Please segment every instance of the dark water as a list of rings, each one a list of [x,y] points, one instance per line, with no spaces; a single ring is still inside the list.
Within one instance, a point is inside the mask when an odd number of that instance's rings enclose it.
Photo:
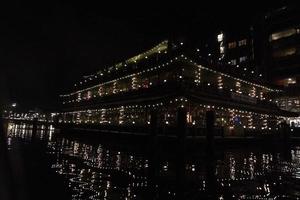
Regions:
[[[32,128],[27,125],[20,125],[10,124],[8,129],[7,138],[8,158],[7,163],[11,176],[7,182],[7,187],[11,186],[15,199],[71,199],[78,200],[85,199],[89,200],[116,199],[216,199],[296,199],[300,198],[300,145],[287,146],[283,148],[279,146],[264,148],[260,146],[227,148],[217,151],[215,157],[208,157],[202,152],[189,152],[181,155],[179,149],[170,149],[166,146],[162,147],[153,147],[150,153],[147,145],[134,142],[121,143],[111,140],[101,140],[76,139],[69,137],[59,137],[51,126],[38,131],[36,135],[32,135]]]

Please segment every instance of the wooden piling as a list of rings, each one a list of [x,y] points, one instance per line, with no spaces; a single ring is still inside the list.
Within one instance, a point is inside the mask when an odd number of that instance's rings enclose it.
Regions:
[[[187,116],[186,118],[187,112],[185,108],[178,108],[177,113],[177,136],[178,140],[182,143],[185,141],[186,137],[187,121]]]
[[[283,138],[283,142],[282,145],[283,143],[282,149],[283,147],[283,156],[284,160],[289,161],[291,160],[291,146],[290,142],[291,130],[290,125],[289,127],[288,123],[284,122],[285,123],[282,123],[281,131],[282,131]]]
[[[32,125],[33,123],[32,134],[32,139],[34,140],[36,138],[37,130],[37,126],[38,120],[39,119],[35,118],[34,117],[33,121]]]
[[[176,179],[177,184],[176,191],[176,199],[184,199],[185,188],[185,184],[186,180],[185,179],[185,166],[186,160],[185,155],[185,151],[187,128],[187,112],[185,108],[184,108],[179,107],[177,111],[177,154],[175,159],[176,167]]]
[[[207,154],[208,152],[209,156],[213,156],[215,147],[214,145],[214,141],[215,125],[214,127],[215,121],[215,112],[213,111],[207,111],[206,114],[206,131],[207,149]]]
[[[157,191],[157,179],[159,171],[158,144],[157,138],[158,134],[158,115],[157,110],[151,110],[150,115],[150,125],[149,142],[148,146],[149,164],[149,175],[148,173],[149,179],[149,193],[152,199],[156,199]]]
[[[216,178],[215,173],[216,165],[214,155],[215,157],[215,148],[214,141],[215,125],[214,127],[215,121],[215,112],[213,111],[207,111],[206,114],[206,137],[207,143],[206,162],[206,172],[207,192],[207,197],[210,199],[215,199],[216,197]]]

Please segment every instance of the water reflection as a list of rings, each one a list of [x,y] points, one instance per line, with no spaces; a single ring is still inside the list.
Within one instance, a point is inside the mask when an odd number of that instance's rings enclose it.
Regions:
[[[100,199],[175,199],[179,195],[177,179],[178,167],[178,157],[171,152],[166,153],[158,152],[159,157],[155,159],[137,148],[126,149],[121,146],[116,145],[112,147],[103,140],[99,143],[76,140],[56,136],[54,128],[42,126],[37,128],[36,135],[32,133],[32,125],[20,124],[10,124],[8,130],[8,149],[14,148],[12,141],[17,138],[31,144],[34,135],[38,142],[45,142],[48,155],[53,156],[52,170],[63,177],[72,192],[72,199],[76,200],[89,199],[93,200]],[[295,199],[300,197],[300,146],[292,146],[287,152],[283,152],[279,148],[264,150],[257,148],[249,148],[245,149],[237,148],[228,149],[222,152],[223,157],[217,157],[209,162],[205,156],[190,153],[184,157],[184,175],[182,191],[182,198],[187,199],[213,198],[224,199]],[[155,168],[156,173],[151,174],[151,167]],[[153,174],[158,177],[153,178]],[[214,197],[210,195],[214,192]]]

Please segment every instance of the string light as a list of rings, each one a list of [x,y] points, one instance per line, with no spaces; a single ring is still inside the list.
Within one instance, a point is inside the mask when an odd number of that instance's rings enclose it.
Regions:
[[[241,83],[237,81],[236,84],[236,93],[241,94],[242,93],[241,90]]]
[[[119,117],[118,124],[122,125],[128,123],[131,115],[131,119],[138,119],[130,121],[133,124],[141,123],[150,124],[149,120],[141,117],[145,113],[145,109],[152,109],[160,108],[158,109],[166,108],[170,105],[175,104],[179,107],[185,107],[185,105],[190,105],[191,102],[186,98],[182,97],[180,98],[175,98],[168,101],[160,102],[149,104],[142,105],[138,104],[134,105],[125,105],[118,107],[104,108],[100,109],[88,110],[81,110],[69,112],[62,113],[62,116],[66,119],[68,115],[73,115],[77,116],[76,121],[73,121],[74,117],[72,117],[70,122],[75,123],[93,123],[91,122],[97,123],[92,117],[96,118],[99,112],[100,117],[100,121],[98,123],[102,124],[103,123],[118,123],[108,120],[108,116],[114,115],[118,113]],[[256,113],[251,111],[228,108],[223,106],[219,106],[203,104],[192,104],[196,107],[193,108],[201,108],[205,110],[210,110],[211,109],[215,110],[219,119],[222,119],[222,125],[226,126],[227,123],[229,129],[234,129],[234,121],[236,117],[248,120],[243,126],[244,128],[255,129],[259,127],[263,130],[268,129],[273,124],[268,125],[269,120],[276,122],[278,124],[279,119],[284,117],[272,115]],[[189,124],[194,125],[198,124],[201,125],[197,121],[193,119],[193,113],[188,113],[187,117]],[[174,115],[170,115],[170,113],[166,113],[165,124],[173,124],[172,120],[174,120]],[[258,118],[259,120],[254,123],[258,124],[254,126],[253,118]],[[225,113],[225,116],[229,116],[230,120],[228,121],[223,118]],[[88,115],[88,119],[83,118],[86,112]],[[222,113],[219,112],[226,112]]]
[[[80,92],[83,92],[97,88],[101,86],[109,84],[114,82],[120,80],[126,79],[134,76],[143,74],[149,71],[157,70],[161,68],[161,67],[165,67],[169,65],[174,61],[172,58],[170,61],[165,63],[166,64],[158,65],[157,67],[153,67],[147,70],[140,71],[140,72],[129,75],[122,77],[109,81],[81,90],[69,94],[61,95],[59,96],[62,97],[67,97],[71,96]],[[190,59],[190,63],[197,65],[201,69],[215,73],[225,77],[233,79],[237,81],[242,82],[246,84],[261,88],[271,92],[276,91],[274,92],[279,92],[280,90],[268,88],[269,87],[264,86],[254,83],[238,78],[235,77],[228,74],[223,73],[203,66],[198,64],[191,60]],[[189,59],[183,55],[179,56],[185,60]],[[179,57],[175,57],[175,60],[177,60],[178,58]],[[198,78],[200,77],[199,75]]]
[[[195,84],[196,85],[200,85],[202,81],[204,83],[212,88],[216,85],[218,89],[225,89],[240,94],[244,93],[251,97],[265,100],[265,96],[264,92],[280,91],[233,76],[202,65],[195,62],[182,54],[156,66],[142,69],[138,72],[111,80],[68,94],[60,95],[62,97],[71,97],[75,99],[68,99],[62,104],[71,103],[78,102],[89,99],[114,94],[131,90],[136,90],[142,87],[148,88],[156,84],[150,81],[148,76],[145,80],[142,75],[168,68],[174,62],[189,64],[179,70],[175,77],[186,80],[191,77]],[[73,121],[88,123],[116,123],[123,124],[129,122],[133,124],[141,123],[143,119],[140,117],[145,108],[157,108],[166,104],[166,102],[158,102],[156,103],[141,105],[124,105],[120,107],[105,108],[90,110],[83,110],[70,112],[64,114],[73,114],[72,122]],[[254,115],[262,116],[262,114],[251,112],[229,108],[224,108],[214,105],[195,105],[195,108],[212,109],[219,111],[229,112],[230,120],[222,118],[222,123],[231,123],[230,126],[234,128],[234,121],[236,117],[243,117],[247,119],[246,128],[255,128],[253,120]],[[105,69],[98,74],[102,76],[107,73],[110,73],[123,67],[133,62],[135,63],[143,58],[148,59],[150,54],[164,52],[167,42],[165,42],[151,50],[127,60],[112,67]],[[187,98],[175,98],[167,104],[177,103],[179,107],[187,107]],[[264,129],[268,127],[268,123],[265,123],[266,116],[263,116],[262,120],[263,124],[260,126]],[[189,113],[190,117],[187,121],[195,126],[196,121],[191,119],[193,114]],[[88,76],[84,82],[90,81],[99,76],[94,75],[92,76]],[[192,78],[188,68],[192,65],[194,72]],[[165,120],[165,124],[173,123],[170,119]],[[164,83],[169,82],[169,78],[165,78],[162,82]],[[99,115],[98,121],[90,118],[95,118]],[[118,81],[125,80],[123,85]],[[88,112],[87,119],[83,116]],[[145,124],[149,122],[144,119]],[[147,79],[147,84],[143,82]],[[210,82],[205,82],[208,78]],[[229,79],[231,83],[227,85]],[[248,91],[244,91],[246,87]]]
[[[223,83],[222,76],[218,76],[218,81],[217,79],[218,83],[218,89],[223,89]]]

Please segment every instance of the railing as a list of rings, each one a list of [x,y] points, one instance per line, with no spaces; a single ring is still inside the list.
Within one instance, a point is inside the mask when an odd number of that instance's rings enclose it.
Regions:
[[[140,99],[150,97],[163,97],[167,94],[173,95],[175,94],[187,94],[191,93],[198,94],[204,94],[209,97],[226,101],[229,99],[233,102],[259,106],[266,108],[274,109],[278,109],[277,104],[264,100],[256,99],[256,104],[234,100],[231,96],[232,92],[228,88],[218,89],[216,85],[212,85],[208,86],[207,84],[202,84],[198,86],[191,82],[192,81],[184,80],[177,81],[173,81],[169,81],[165,83],[154,86],[150,88],[143,88],[136,90],[129,91],[102,97],[100,98],[92,98],[92,99],[80,102],[71,103],[69,107],[85,107],[83,106],[93,107],[95,105],[103,103],[107,104],[111,102],[121,102],[125,100],[136,99]]]

